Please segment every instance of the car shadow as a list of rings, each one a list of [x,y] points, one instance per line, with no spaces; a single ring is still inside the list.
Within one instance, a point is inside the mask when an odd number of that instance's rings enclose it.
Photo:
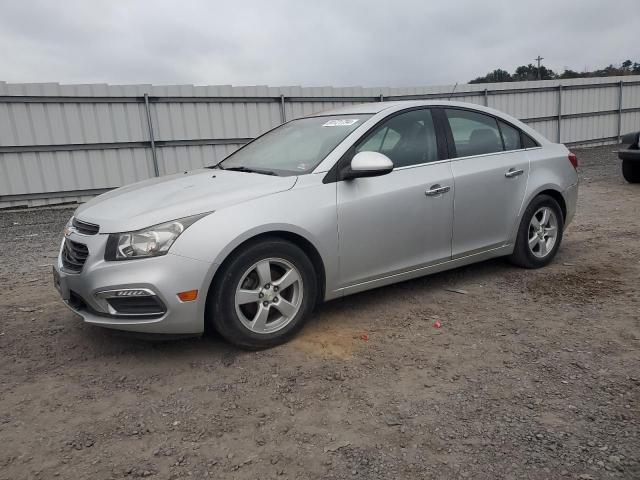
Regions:
[[[498,258],[386,286],[351,295],[327,302],[319,306],[307,326],[297,335],[304,337],[305,342],[312,341],[316,331],[313,324],[317,322],[328,328],[350,326],[344,322],[354,311],[366,308],[370,310],[383,306],[386,302],[397,301],[399,295],[408,296],[431,292],[438,289],[453,288],[459,283],[478,283],[509,271],[520,271],[503,259]],[[150,361],[160,353],[173,359],[187,361],[197,358],[207,357],[212,362],[232,363],[236,357],[255,354],[229,344],[215,332],[197,336],[178,336],[152,335],[114,330],[82,324],[82,335],[92,348],[111,354],[134,353]]]
[[[119,355],[134,354],[142,360],[152,361],[157,358],[159,354],[179,361],[190,362],[204,357],[213,362],[220,362],[224,364],[231,364],[237,356],[248,353],[225,342],[219,335],[215,334],[180,336],[166,335],[152,335],[129,332],[82,324],[82,336],[88,343],[89,348],[99,354],[108,355]]]
[[[399,294],[417,294],[438,289],[455,288],[458,283],[476,283],[485,281],[495,275],[500,275],[507,271],[517,271],[522,270],[511,265],[504,258],[495,258],[445,271],[431,274],[358,293],[329,301],[319,307],[316,313],[327,314],[341,312],[342,310],[383,303],[397,299]]]

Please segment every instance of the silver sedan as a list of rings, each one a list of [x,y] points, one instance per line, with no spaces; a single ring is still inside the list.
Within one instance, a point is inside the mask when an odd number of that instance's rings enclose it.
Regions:
[[[560,246],[564,229],[574,216],[578,187],[576,157],[560,144],[552,143],[523,123],[503,113],[476,105],[441,101],[366,103],[297,119],[273,129],[211,167],[153,179],[113,190],[80,206],[68,224],[54,270],[54,282],[65,302],[89,324],[129,331],[172,334],[199,334],[211,328],[236,345],[248,348],[270,347],[286,340],[300,330],[316,306],[323,301],[500,256],[528,269],[546,266],[553,259]]]

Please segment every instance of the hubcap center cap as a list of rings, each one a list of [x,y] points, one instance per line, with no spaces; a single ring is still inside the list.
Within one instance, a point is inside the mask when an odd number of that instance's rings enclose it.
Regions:
[[[272,290],[274,289],[270,288],[266,289],[267,288],[263,288],[262,291],[264,300],[270,302],[274,301],[273,300],[277,295],[278,294]]]

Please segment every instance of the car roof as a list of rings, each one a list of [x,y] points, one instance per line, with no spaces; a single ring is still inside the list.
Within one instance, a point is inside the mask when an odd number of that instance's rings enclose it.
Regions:
[[[384,116],[409,108],[427,106],[457,107],[470,109],[485,113],[502,119],[516,126],[534,138],[540,143],[549,143],[549,141],[539,133],[521,121],[501,111],[488,107],[474,103],[453,101],[438,99],[432,100],[409,100],[376,102],[357,104],[315,113],[308,117],[344,115],[371,114],[374,115],[380,114]]]
[[[443,100],[402,100],[400,101],[389,101],[365,103],[352,105],[323,111],[315,113],[309,116],[347,115],[354,114],[376,114],[388,109],[394,109],[403,107],[408,108],[419,106],[454,106],[471,108],[504,116],[505,114],[478,104]]]

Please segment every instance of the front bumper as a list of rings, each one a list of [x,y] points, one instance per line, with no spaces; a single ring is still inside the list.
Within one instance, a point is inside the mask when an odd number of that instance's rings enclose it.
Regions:
[[[65,269],[60,253],[54,266],[54,284],[68,307],[83,318],[86,323],[116,329],[136,332],[160,334],[196,334],[204,332],[204,314],[207,291],[215,268],[209,263],[169,253],[163,256],[138,260],[116,261],[104,261],[104,251],[108,235],[83,235],[73,231],[67,239],[87,245],[89,254],[81,272],[75,273]],[[144,290],[153,294],[163,308],[161,313],[153,315],[137,315],[117,314],[105,299],[105,292],[128,290],[133,289]],[[176,293],[194,289],[199,291],[197,300],[182,303]]]

